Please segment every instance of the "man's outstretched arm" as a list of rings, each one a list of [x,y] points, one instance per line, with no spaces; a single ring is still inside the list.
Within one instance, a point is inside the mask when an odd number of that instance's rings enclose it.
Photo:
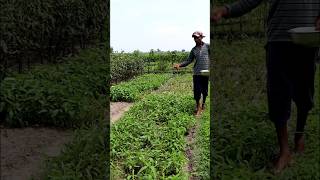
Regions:
[[[253,9],[257,7],[263,0],[240,0],[233,3],[224,5],[225,6],[214,8],[213,13],[211,16],[211,20],[215,22],[219,21],[222,17],[228,18],[229,17],[238,17],[243,15],[249,12]]]
[[[187,59],[181,63],[179,64],[174,64],[174,68],[179,69],[180,67],[184,67],[190,64],[194,59],[194,55],[192,51],[192,49]]]

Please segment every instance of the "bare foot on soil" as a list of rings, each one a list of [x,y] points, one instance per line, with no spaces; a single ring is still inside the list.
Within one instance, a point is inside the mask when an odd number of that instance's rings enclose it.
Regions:
[[[194,112],[194,116],[199,117],[203,111],[202,107],[201,106],[197,107],[196,105]]]
[[[283,169],[284,170],[287,166],[290,166],[292,162],[292,158],[290,153],[287,153],[282,155],[278,157],[277,157],[274,163],[274,173],[277,174],[281,173]]]
[[[298,137],[300,138],[295,138],[295,145],[294,152],[298,154],[303,154],[303,153],[305,149],[304,138],[302,137]]]

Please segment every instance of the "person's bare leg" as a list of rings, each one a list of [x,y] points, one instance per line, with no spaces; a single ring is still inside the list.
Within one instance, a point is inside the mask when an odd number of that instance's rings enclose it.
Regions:
[[[202,106],[201,107],[203,111],[205,108],[205,106],[206,96],[203,96]]]
[[[298,110],[297,115],[297,119],[296,132],[294,138],[295,147],[294,151],[298,153],[303,153],[305,148],[304,143],[304,129],[306,122],[306,120],[308,115],[308,111],[303,110],[299,109]]]
[[[199,116],[201,113],[201,107],[200,102],[197,102],[197,109],[196,116]]]
[[[194,115],[199,115],[199,111],[201,107],[200,106],[200,100],[196,100],[196,106],[194,111]]]
[[[278,173],[282,171],[290,162],[291,160],[291,156],[288,143],[288,137],[287,126],[286,124],[282,126],[277,126],[276,124],[276,129],[280,151],[278,159],[276,160],[274,165],[275,167],[275,172]]]

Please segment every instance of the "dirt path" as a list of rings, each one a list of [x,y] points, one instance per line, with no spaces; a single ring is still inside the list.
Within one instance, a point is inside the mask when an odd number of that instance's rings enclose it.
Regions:
[[[63,130],[55,128],[32,127],[26,128],[8,128],[0,125],[0,151],[1,155],[0,168],[0,180],[28,180],[32,177],[37,180],[42,178],[40,176],[43,169],[45,157],[53,157],[59,155],[64,145],[71,141],[72,137],[72,130]],[[120,119],[120,118],[134,103],[118,102],[112,103],[110,109],[111,122],[113,123]]]
[[[110,107],[110,111],[111,123],[113,123],[120,119],[125,112],[128,111],[133,104],[134,103],[120,102],[111,102]]]
[[[72,130],[61,130],[54,128],[45,128],[39,127],[31,128],[7,128],[0,125],[1,134],[1,138],[0,143],[1,147],[1,159],[0,174],[1,180],[29,180],[32,176],[36,179],[40,179],[41,170],[43,169],[43,162],[46,157],[51,157],[56,156],[60,153],[63,146],[71,140],[72,136]]]
[[[190,174],[189,180],[200,180],[200,178],[193,174],[196,170],[194,167],[195,161],[194,156],[195,152],[195,138],[197,130],[198,130],[199,124],[200,119],[202,114],[200,116],[194,117],[196,118],[196,122],[195,126],[191,127],[188,131],[188,134],[186,138],[187,146],[185,151],[188,159],[188,163],[186,169],[191,175]]]
[[[197,126],[197,125],[189,129],[187,139],[187,143],[186,154],[189,161],[188,162],[187,167],[187,171],[191,174],[189,178],[189,180],[199,180],[199,178],[194,175],[193,176],[193,172],[195,172],[194,163],[194,143],[196,142],[194,142]]]

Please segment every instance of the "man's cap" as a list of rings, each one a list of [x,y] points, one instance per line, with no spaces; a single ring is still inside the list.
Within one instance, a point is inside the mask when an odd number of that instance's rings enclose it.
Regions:
[[[202,32],[198,31],[195,31],[192,35],[192,37],[205,37]]]

